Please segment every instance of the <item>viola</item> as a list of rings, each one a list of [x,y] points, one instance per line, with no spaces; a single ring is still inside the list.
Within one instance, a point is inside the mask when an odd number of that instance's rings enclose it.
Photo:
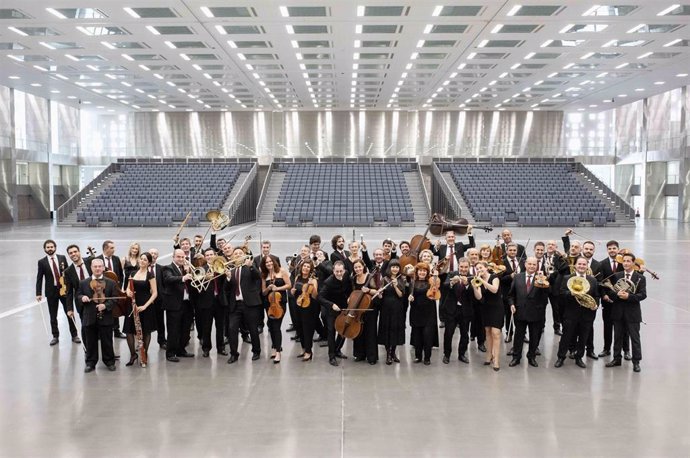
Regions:
[[[267,314],[268,314],[269,318],[278,319],[282,318],[284,314],[284,310],[281,305],[282,295],[279,291],[271,291],[268,295],[269,306]],[[274,282],[274,277],[275,276],[271,275],[271,281]]]
[[[335,328],[338,334],[346,338],[353,339],[357,338],[360,334],[362,330],[362,315],[370,309],[372,303],[371,296],[361,290],[354,290],[350,295],[347,302],[348,306],[345,310],[341,311],[340,315],[335,319]],[[369,275],[364,285],[368,283]]]

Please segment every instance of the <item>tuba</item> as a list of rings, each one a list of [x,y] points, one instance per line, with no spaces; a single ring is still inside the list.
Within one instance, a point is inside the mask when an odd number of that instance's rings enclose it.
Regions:
[[[215,231],[219,231],[227,227],[230,223],[230,219],[228,215],[223,213],[219,210],[211,210],[206,213],[206,217],[210,224],[211,228]]]
[[[591,287],[589,281],[585,278],[577,276],[571,276],[567,282],[567,288],[579,304],[584,307],[594,311],[597,310],[598,306],[595,299],[591,295],[587,294]]]

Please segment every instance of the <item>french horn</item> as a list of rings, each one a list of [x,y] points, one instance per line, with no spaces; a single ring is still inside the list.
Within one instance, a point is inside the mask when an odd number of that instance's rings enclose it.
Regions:
[[[597,310],[598,306],[595,299],[591,295],[587,294],[590,290],[591,286],[588,280],[585,278],[574,275],[567,280],[567,288],[580,305],[591,310]]]

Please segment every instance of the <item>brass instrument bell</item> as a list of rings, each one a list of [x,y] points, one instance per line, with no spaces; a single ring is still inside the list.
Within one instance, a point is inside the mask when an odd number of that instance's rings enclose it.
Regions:
[[[219,210],[211,210],[206,213],[206,218],[211,224],[211,228],[215,231],[219,231],[227,227],[230,223],[230,219],[228,215],[223,213]]]

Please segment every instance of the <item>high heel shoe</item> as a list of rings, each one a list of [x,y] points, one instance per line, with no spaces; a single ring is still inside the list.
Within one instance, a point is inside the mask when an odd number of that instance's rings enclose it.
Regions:
[[[273,363],[275,364],[279,364],[281,360],[281,356],[280,352],[276,352],[275,357],[274,355]]]
[[[500,368],[499,366],[493,366],[493,370],[497,372],[501,369]]]
[[[126,366],[129,367],[133,365],[137,360],[138,359],[138,355],[136,354],[134,354],[130,359],[128,363],[126,363]]]
[[[486,366],[492,365],[490,364],[493,362],[493,358],[492,358],[489,360],[484,362],[483,364]]]
[[[297,354],[297,358],[302,358],[304,357],[306,353],[304,352],[300,353],[298,356]]]
[[[309,356],[304,356],[302,360],[303,362],[307,362],[312,361],[313,357],[313,353],[311,354],[309,354]],[[304,354],[306,355],[306,353]]]

